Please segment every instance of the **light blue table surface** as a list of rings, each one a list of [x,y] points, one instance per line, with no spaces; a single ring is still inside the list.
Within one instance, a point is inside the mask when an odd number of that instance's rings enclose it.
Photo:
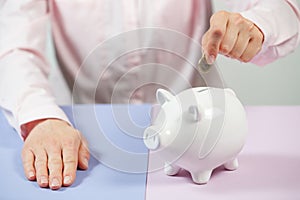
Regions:
[[[69,199],[73,200],[80,199],[121,199],[140,200],[145,198],[148,157],[148,151],[144,145],[141,137],[144,129],[150,122],[149,109],[150,111],[150,105],[116,105],[112,107],[111,105],[77,105],[73,107],[68,106],[62,107],[76,128],[78,128],[86,137],[91,146],[92,156],[89,163],[89,169],[86,171],[77,171],[77,178],[74,184],[70,187],[64,187],[57,191],[52,191],[49,189],[43,189],[38,186],[36,182],[31,182],[26,179],[24,175],[21,160],[21,153],[23,142],[12,127],[8,123],[2,112],[0,112],[0,128],[1,132],[0,149],[0,156],[1,160],[0,171],[0,200],[32,199],[55,200],[53,199],[62,200]],[[117,150],[112,156],[108,155],[111,148]],[[104,163],[98,162],[102,155]],[[104,137],[106,142],[98,140]],[[101,152],[102,150],[107,152]]]

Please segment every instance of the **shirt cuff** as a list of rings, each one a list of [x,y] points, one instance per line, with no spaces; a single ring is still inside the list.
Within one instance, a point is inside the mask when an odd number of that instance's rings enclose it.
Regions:
[[[19,126],[20,126],[29,122],[41,119],[52,118],[60,119],[64,121],[65,121],[72,126],[72,125],[68,118],[61,108],[55,105],[51,105],[49,106],[45,106],[36,108],[33,110],[29,112],[24,113],[19,116]]]

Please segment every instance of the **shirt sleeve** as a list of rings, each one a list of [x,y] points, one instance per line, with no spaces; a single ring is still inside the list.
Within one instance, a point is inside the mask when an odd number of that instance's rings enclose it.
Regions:
[[[241,15],[246,18],[253,22],[256,26],[260,28],[264,35],[264,41],[262,49],[252,60],[251,62],[258,65],[265,65],[270,63],[281,57],[285,56],[295,50],[299,44],[300,40],[300,13],[299,6],[296,0],[249,0],[245,1],[235,0],[227,0],[228,3],[234,12],[240,12]]]
[[[20,128],[22,124],[39,119],[50,118],[57,118],[69,122],[65,114],[56,103],[53,95],[52,95],[48,81],[48,76],[50,67],[45,57],[45,50],[47,31],[49,21],[49,17],[47,11],[47,0],[41,0],[37,1],[31,0],[8,0],[0,5],[0,86],[0,105],[11,125],[20,133]]]

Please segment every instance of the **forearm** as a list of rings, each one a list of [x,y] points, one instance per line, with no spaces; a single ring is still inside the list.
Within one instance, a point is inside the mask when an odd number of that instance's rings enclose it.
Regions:
[[[0,60],[1,71],[0,78],[0,96],[2,97],[0,101],[0,106],[4,108],[5,111],[11,113],[6,116],[10,116],[10,122],[19,133],[21,133],[20,126],[29,122],[41,119],[50,118],[56,118],[68,121],[68,120],[63,111],[56,105],[55,100],[51,93],[48,82],[46,69],[43,72],[42,68],[47,68],[43,62],[37,56],[32,53],[20,50],[18,50],[7,55]]]
[[[0,104],[9,120],[10,124],[14,126],[19,133],[21,133],[20,126],[29,122],[41,119],[50,118],[58,118],[67,121],[67,118],[61,109],[56,104],[48,83],[48,76],[50,69],[45,57],[45,46],[46,42],[47,28],[49,21],[49,17],[47,11],[46,1],[33,2],[30,0],[9,0],[0,5],[0,31],[1,35],[0,40]]]

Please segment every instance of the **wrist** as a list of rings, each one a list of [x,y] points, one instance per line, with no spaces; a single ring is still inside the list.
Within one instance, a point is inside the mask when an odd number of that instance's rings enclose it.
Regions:
[[[70,126],[71,125],[67,122],[61,119],[55,118],[43,118],[45,119],[40,119],[29,122],[26,123],[21,125],[21,135],[23,138],[25,140],[33,129],[39,124],[46,121],[51,121],[49,120],[54,121],[52,120],[56,121],[60,121],[64,122],[68,125]]]
[[[21,135],[23,138],[25,140],[33,128],[40,123],[48,119],[37,119],[39,120],[35,120],[21,125]]]

